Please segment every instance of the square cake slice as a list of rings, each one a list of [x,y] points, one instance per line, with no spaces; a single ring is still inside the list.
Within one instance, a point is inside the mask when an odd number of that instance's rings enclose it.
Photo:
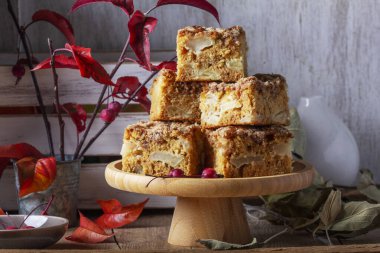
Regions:
[[[178,71],[176,80],[185,82],[194,81],[219,81],[232,82],[246,76],[247,68],[246,51],[247,49],[245,31],[239,26],[235,26],[227,29],[213,28],[208,28],[196,26],[182,28],[178,31],[177,38],[177,65]]]
[[[200,97],[201,125],[206,128],[212,128],[231,125],[288,125],[290,121],[288,102],[287,87],[285,79],[281,75],[257,74],[257,75],[241,79],[235,83],[210,83],[203,91]]]
[[[266,176],[289,173],[292,171],[291,139],[293,135],[285,128],[280,126],[258,127],[250,127],[242,126],[238,127],[232,126],[218,128],[217,130],[206,129],[206,166],[214,168],[218,174],[224,175],[225,178],[240,177],[253,177]]]
[[[185,83],[183,82],[175,82],[176,74],[174,71],[163,69],[160,72],[158,77],[154,81],[150,91],[152,102],[150,113],[150,120],[175,121],[183,121],[200,122],[199,99],[203,84],[198,82]]]
[[[200,127],[194,124],[173,122],[164,122],[154,121],[152,122],[141,122],[128,126],[125,130],[122,151],[121,149],[122,161],[122,167],[123,171],[148,175],[159,176],[167,176],[171,169],[178,168],[182,169],[185,175],[197,175],[203,166],[203,137]]]

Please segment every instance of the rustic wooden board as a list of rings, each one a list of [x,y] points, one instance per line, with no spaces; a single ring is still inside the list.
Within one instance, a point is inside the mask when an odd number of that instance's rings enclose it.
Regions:
[[[42,119],[39,115],[27,115],[25,116],[0,116],[0,123],[1,128],[0,135],[0,144],[3,145],[21,142],[26,142],[31,144],[38,148],[43,153],[49,153],[48,149],[47,140]],[[85,155],[119,155],[121,149],[124,130],[126,126],[139,121],[148,119],[148,113],[122,113],[103,133]],[[65,116],[64,118],[65,124],[65,146],[66,154],[73,154],[76,146],[76,131],[71,119]],[[59,144],[59,130],[57,117],[51,115],[49,118],[51,125],[55,149],[58,150]],[[102,127],[104,123],[101,119],[95,120],[89,136]]]
[[[149,208],[172,208],[175,204],[175,197],[159,197],[151,195],[147,195],[131,193],[114,189],[114,188],[109,187],[105,180],[104,171],[107,164],[82,164],[81,177],[79,193],[79,209],[99,209],[99,207],[95,200],[104,199],[110,199],[115,198],[124,203],[134,203],[143,201],[147,196],[150,199],[146,206]],[[6,169],[0,181],[0,205],[4,210],[17,210],[17,205],[14,173],[12,169]]]
[[[61,103],[74,102],[82,104],[95,104],[103,87],[103,85],[96,83],[91,79],[81,78],[78,70],[62,69],[58,69],[59,79],[59,87]],[[34,87],[32,83],[31,76],[27,73],[16,87],[15,84],[15,78],[12,74],[10,66],[0,67],[0,106],[25,106],[38,105],[37,100],[34,94]],[[54,97],[53,80],[50,70],[42,70],[36,72],[45,105],[52,105]],[[126,64],[120,68],[114,80],[121,76],[138,76],[142,83],[150,74],[149,72],[141,68],[136,64]],[[105,64],[104,67],[110,73],[115,64]],[[151,82],[146,86],[149,87]]]

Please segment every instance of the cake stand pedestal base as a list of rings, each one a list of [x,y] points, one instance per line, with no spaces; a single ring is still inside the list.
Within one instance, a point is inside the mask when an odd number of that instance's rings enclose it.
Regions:
[[[214,239],[234,243],[245,244],[251,242],[252,239],[246,217],[246,212],[243,206],[240,198],[200,198],[178,197],[171,225],[168,242],[174,245],[200,247],[200,243],[195,242],[199,239]]]

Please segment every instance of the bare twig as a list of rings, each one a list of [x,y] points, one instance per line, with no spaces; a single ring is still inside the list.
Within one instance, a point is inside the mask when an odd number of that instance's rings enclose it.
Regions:
[[[51,156],[54,156],[54,148],[52,138],[51,129],[49,121],[47,117],[46,109],[43,101],[39,87],[39,84],[35,74],[32,70],[30,73],[31,75],[35,90],[35,92],[37,99],[42,115],[45,126],[45,129],[47,133],[48,142]],[[33,64],[28,45],[26,40],[24,28],[20,27],[18,20],[11,4],[11,0],[7,0],[8,8],[8,10],[11,16],[16,27],[22,43],[28,62],[28,66],[30,70],[33,69]]]
[[[77,156],[81,150],[95,119],[103,103],[103,99],[108,86],[104,85],[99,97],[95,108],[90,119],[90,121],[81,139],[81,140],[77,146],[74,155],[74,159],[76,159],[82,157],[82,155]],[[127,49],[129,46],[130,37],[128,37],[122,52],[119,58],[117,63],[110,74],[110,78],[112,79],[120,67],[124,62],[124,59]],[[82,154],[86,152],[85,151],[83,152],[82,150]]]
[[[48,37],[48,42],[51,58],[51,63],[50,61],[54,82],[54,94],[55,92],[54,100],[54,104],[57,112],[59,125],[60,127],[60,151],[61,161],[65,161],[64,142],[64,131],[65,123],[63,120],[61,112],[61,107],[59,97],[58,76],[55,66],[55,53],[53,48],[51,39],[49,38]]]

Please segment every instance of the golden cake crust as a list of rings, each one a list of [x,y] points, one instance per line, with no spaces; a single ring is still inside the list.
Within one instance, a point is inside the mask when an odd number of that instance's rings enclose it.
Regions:
[[[125,130],[123,147],[121,152],[122,158],[122,167],[123,171],[148,175],[161,176],[167,176],[171,169],[178,168],[182,169],[186,175],[194,175],[199,174],[200,170],[203,166],[204,155],[203,148],[203,136],[199,126],[195,124],[174,122],[165,122],[153,121],[151,122],[141,122],[128,126]]]
[[[288,106],[287,85],[285,80],[281,75],[257,74],[257,75],[244,78],[235,83],[210,83],[203,91],[200,97],[201,125],[206,128],[212,128],[233,125],[288,125],[290,121],[289,109]]]
[[[247,71],[246,52],[247,49],[245,31],[239,26],[235,26],[227,29],[213,28],[208,28],[196,26],[182,28],[178,31],[177,38],[177,52],[178,64],[177,62],[178,71],[176,80],[185,82],[198,81],[222,81],[229,82],[236,81],[245,76]]]
[[[198,82],[185,83],[183,82],[176,82],[176,73],[173,71],[164,69],[160,71],[158,76],[154,81],[150,91],[152,103],[150,114],[150,120],[157,121],[157,120],[166,121],[183,121],[200,122],[199,98],[202,88],[206,84]]]
[[[266,176],[289,173],[292,171],[292,164],[290,142],[292,136],[290,132],[285,128],[278,126],[261,127],[235,126],[228,126],[213,130],[209,129],[205,130],[206,140],[206,165],[214,168],[217,172],[225,177],[243,177]]]

